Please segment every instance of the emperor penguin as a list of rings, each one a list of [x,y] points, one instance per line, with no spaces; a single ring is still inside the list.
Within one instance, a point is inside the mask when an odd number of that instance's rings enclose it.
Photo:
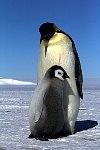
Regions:
[[[62,131],[64,124],[64,104],[63,100],[64,92],[63,87],[64,89],[64,82],[65,78],[69,78],[69,77],[65,71],[61,66],[59,66],[55,65],[48,69],[43,79],[39,83],[36,88],[34,92],[33,98],[29,109],[29,121],[31,133],[29,137],[33,137],[40,140],[48,140],[48,138],[52,138],[56,136]]]
[[[83,79],[81,66],[77,51],[75,46],[74,42],[70,36],[63,31],[58,28],[54,23],[47,23],[49,22],[42,24],[39,29],[40,35],[41,33],[40,43],[40,47],[38,61],[38,74],[37,81],[38,83],[42,80],[45,73],[48,69],[49,68],[54,65],[59,65],[64,68],[64,69],[68,74],[70,77],[70,79],[67,78],[65,81],[64,92],[65,94],[64,98],[65,106],[64,111],[65,109],[65,114],[66,118],[65,121],[65,125],[64,127],[68,134],[73,134],[74,132],[75,123],[77,119],[78,114],[80,105],[80,98],[83,99],[83,94],[82,89]],[[68,82],[68,84],[65,83]],[[69,86],[66,85],[70,84],[69,85]]]

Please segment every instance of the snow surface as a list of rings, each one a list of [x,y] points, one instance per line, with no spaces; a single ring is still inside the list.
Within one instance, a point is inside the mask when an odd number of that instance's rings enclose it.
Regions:
[[[1,77],[0,78],[0,85],[36,85],[36,83],[28,82],[16,80],[10,79],[5,79]]]
[[[100,90],[84,90],[84,98],[81,102],[81,104],[77,122],[76,123],[76,133],[72,135],[68,136],[59,137],[58,139],[51,139],[48,141],[41,141],[34,139],[28,139],[29,133],[30,135],[28,115],[29,105],[32,99],[33,91],[34,91],[34,87],[17,87],[17,86],[13,88],[11,86],[7,87],[0,86],[0,150],[100,150]]]

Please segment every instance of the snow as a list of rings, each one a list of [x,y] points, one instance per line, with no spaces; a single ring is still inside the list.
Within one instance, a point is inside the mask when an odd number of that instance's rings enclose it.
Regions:
[[[78,118],[76,124],[76,130],[75,134],[68,136],[59,137],[58,139],[51,139],[48,141],[41,141],[34,139],[28,139],[29,133],[30,135],[29,124],[29,119],[28,115],[29,105],[32,99],[33,94],[34,90],[34,86],[30,88],[31,87],[19,87],[11,88],[9,85],[9,89],[5,87],[1,86],[0,87],[0,150],[88,150],[100,150],[100,88],[99,90],[91,89],[93,90],[88,89],[84,90],[84,98],[81,102]]]
[[[22,81],[11,79],[5,79],[1,77],[0,78],[0,85],[36,85],[36,83],[28,82]]]

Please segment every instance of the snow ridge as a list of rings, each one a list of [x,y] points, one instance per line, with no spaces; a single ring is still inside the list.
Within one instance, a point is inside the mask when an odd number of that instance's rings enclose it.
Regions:
[[[0,85],[36,85],[36,83],[30,82],[22,81],[11,79],[5,79],[0,77]]]

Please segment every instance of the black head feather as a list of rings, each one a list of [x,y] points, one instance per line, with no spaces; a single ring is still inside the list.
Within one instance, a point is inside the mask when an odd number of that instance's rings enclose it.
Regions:
[[[51,37],[55,34],[55,30],[54,25],[53,23],[45,23],[41,25],[39,29],[39,31],[41,35],[40,43],[42,40],[46,40],[49,41]]]
[[[54,77],[55,79],[55,71],[58,70],[62,70],[63,72],[63,78],[65,79],[66,78],[70,78],[66,72],[61,66],[55,65],[50,68],[48,70],[45,75],[47,77],[53,78]]]

